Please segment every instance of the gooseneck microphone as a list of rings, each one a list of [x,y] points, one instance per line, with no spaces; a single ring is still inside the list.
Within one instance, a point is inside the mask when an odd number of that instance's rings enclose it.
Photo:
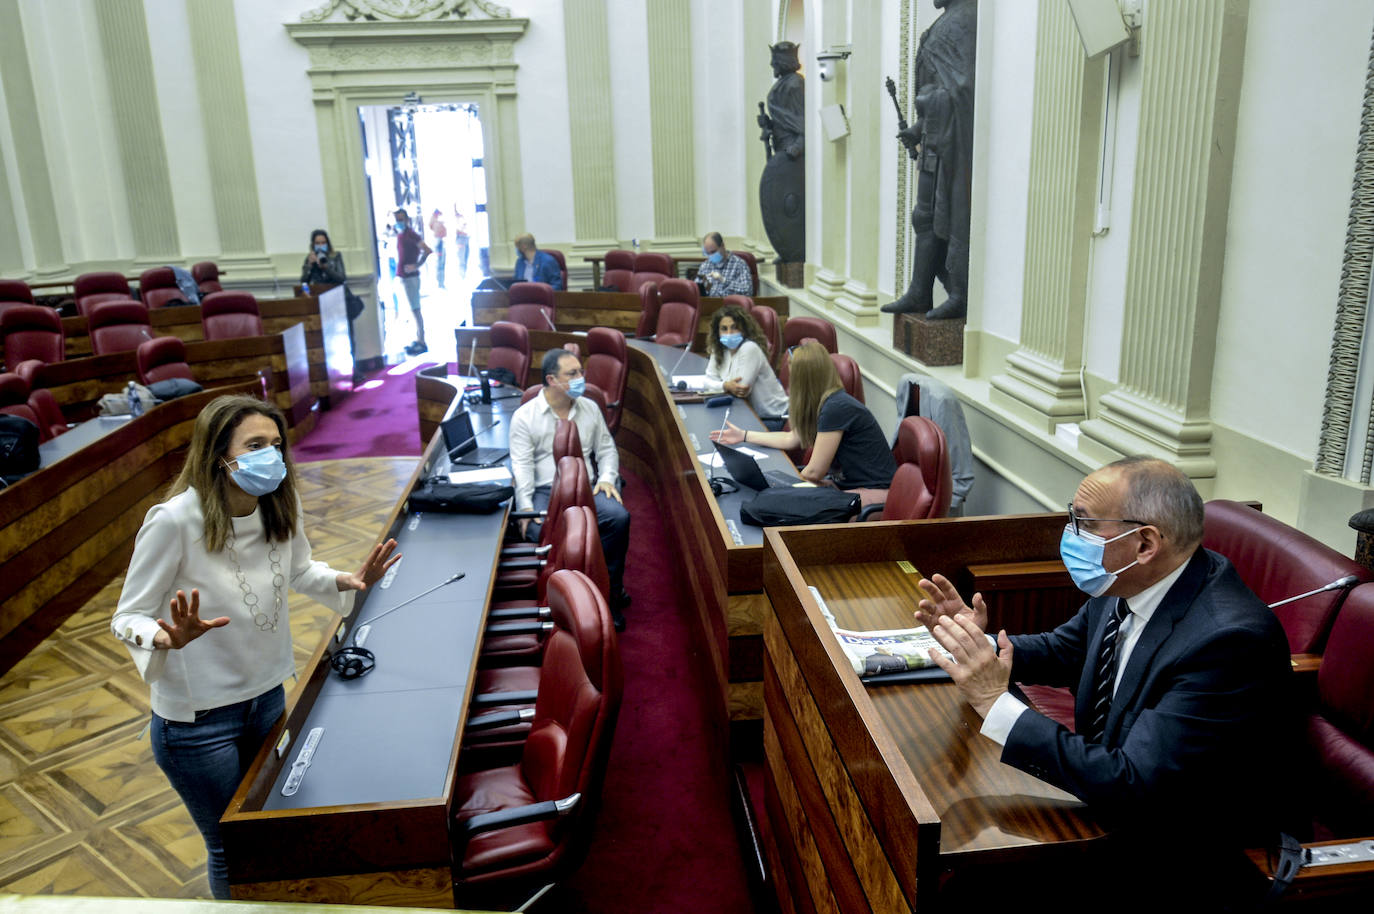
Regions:
[[[690,351],[690,343],[688,343],[677,361],[668,373],[670,384],[677,370],[680,366],[685,357]],[[680,386],[676,386],[675,389],[682,390],[687,389],[684,381]]]
[[[373,623],[446,585],[457,581],[465,577],[465,572],[460,571],[436,585],[357,625],[348,644],[337,649],[329,659],[329,666],[344,680],[352,680],[360,678],[375,669],[376,659],[375,654],[362,646]]]
[[[558,332],[556,327],[548,311],[541,307],[539,309],[541,314],[552,332]]]
[[[1359,583],[1358,577],[1352,574],[1341,578],[1316,589],[1269,604],[1269,608],[1273,609],[1319,593],[1350,588]]]

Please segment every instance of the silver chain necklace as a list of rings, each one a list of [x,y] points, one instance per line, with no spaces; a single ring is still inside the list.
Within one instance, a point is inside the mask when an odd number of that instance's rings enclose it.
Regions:
[[[233,565],[235,574],[242,592],[244,605],[260,630],[273,632],[277,631],[282,604],[282,591],[284,583],[279,553],[275,545],[271,545],[268,557],[273,576],[274,613],[269,622],[264,611],[259,610],[259,599],[249,584],[242,568],[234,546],[234,538],[231,534],[227,547],[228,554]]]

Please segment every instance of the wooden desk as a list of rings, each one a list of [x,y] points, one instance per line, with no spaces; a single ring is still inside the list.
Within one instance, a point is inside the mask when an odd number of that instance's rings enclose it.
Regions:
[[[0,493],[0,671],[7,670],[127,566],[134,538],[148,509],[162,498],[166,486],[179,470],[197,415],[213,399],[227,393],[253,393],[255,386],[245,384],[208,390],[158,406],[136,419],[126,419],[110,427],[96,419],[39,447],[45,464],[39,470]],[[67,438],[86,445],[74,451],[67,446]]]
[[[960,698],[952,682],[866,688],[854,675],[808,587],[815,586],[842,627],[911,628],[918,575],[896,564],[907,561],[923,574],[941,572],[957,581],[969,566],[1050,561],[1056,554],[1063,516],[1047,515],[767,529],[764,582],[772,608],[765,630],[765,728],[767,848],[781,910],[914,911],[936,903],[943,880],[997,877],[984,868],[1009,861],[1031,861],[1043,866],[1076,861],[1105,847],[1104,835],[1073,796],[999,762],[1000,748],[977,734],[982,720]],[[1041,608],[1025,620],[1037,631],[1066,619],[1066,610]]]

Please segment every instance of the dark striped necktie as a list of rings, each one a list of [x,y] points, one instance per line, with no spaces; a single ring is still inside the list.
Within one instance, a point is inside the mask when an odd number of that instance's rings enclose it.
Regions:
[[[1096,685],[1091,715],[1091,724],[1085,735],[1090,742],[1099,743],[1103,741],[1112,700],[1116,673],[1116,650],[1118,633],[1121,623],[1130,610],[1125,598],[1119,598],[1104,632],[1096,667]]]

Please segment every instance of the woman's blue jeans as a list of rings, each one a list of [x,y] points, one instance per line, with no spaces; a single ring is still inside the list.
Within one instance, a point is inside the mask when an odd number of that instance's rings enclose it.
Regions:
[[[210,886],[215,899],[230,899],[226,860],[219,829],[219,820],[268,733],[284,711],[284,689],[279,686],[253,699],[196,713],[195,723],[168,721],[153,713],[150,733],[154,758],[186,806],[206,843]]]

